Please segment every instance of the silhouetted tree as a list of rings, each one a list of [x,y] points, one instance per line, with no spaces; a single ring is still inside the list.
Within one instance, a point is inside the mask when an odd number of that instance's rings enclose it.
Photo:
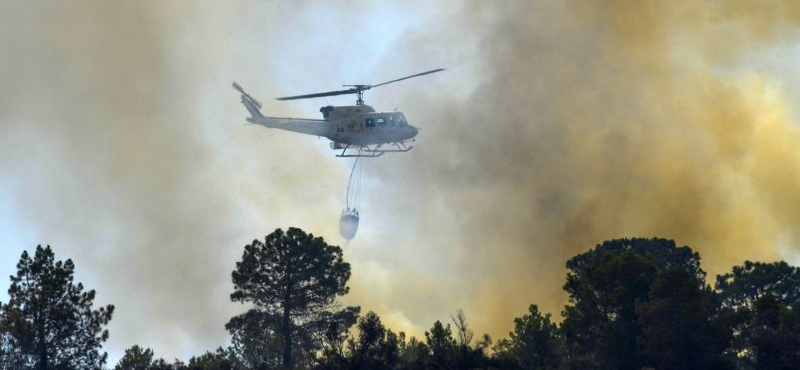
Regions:
[[[558,369],[563,361],[564,353],[564,345],[556,324],[551,321],[550,314],[541,315],[536,305],[530,305],[529,313],[518,318],[514,319],[514,330],[509,334],[509,338],[500,340],[495,348],[495,355],[501,363],[501,367],[517,369],[553,370]]]
[[[428,364],[430,360],[430,351],[426,344],[413,337],[411,337],[407,342],[405,334],[401,332],[399,335],[399,360],[401,364],[401,368],[407,370],[423,370],[428,368]]]
[[[766,294],[772,295],[788,305],[800,300],[800,268],[789,265],[783,261],[768,263],[745,261],[742,266],[735,266],[730,273],[717,276],[715,288],[718,292],[723,307],[734,309],[742,307],[746,308],[750,307],[754,301]]]
[[[731,329],[722,323],[717,314],[717,309],[714,303],[714,294],[709,287],[702,287],[703,282],[682,267],[674,266],[660,272],[650,287],[649,300],[637,304],[636,310],[642,330],[641,344],[648,357],[647,362],[657,369],[685,370],[702,369],[725,369],[729,366],[724,359],[723,354],[730,341]]]
[[[133,346],[125,350],[123,357],[122,357],[114,368],[114,370],[149,370],[154,361],[154,354],[151,348],[143,348],[137,345],[133,345]]]
[[[152,363],[148,370],[185,370],[185,364],[181,361],[176,359],[172,364],[168,362],[162,358],[159,358]]]
[[[233,301],[252,303],[255,307],[251,312],[232,319],[228,326],[233,333],[258,335],[258,331],[267,328],[265,340],[250,337],[245,339],[263,344],[278,340],[281,347],[281,362],[284,367],[292,368],[296,358],[320,348],[321,334],[332,320],[342,320],[342,316],[351,315],[357,308],[336,311],[335,297],[348,293],[347,281],[350,276],[350,265],[343,261],[341,248],[329,245],[321,238],[308,234],[297,228],[290,228],[285,232],[279,229],[266,236],[264,242],[257,240],[246,246],[242,259],[238,262],[232,275],[235,291],[230,295]],[[257,330],[242,329],[254,320],[262,324]]]
[[[16,370],[25,368],[25,359],[20,352],[18,347],[13,346],[13,340],[7,327],[3,320],[0,320],[0,370]],[[4,311],[3,303],[0,301],[0,314]]]
[[[379,318],[374,312],[368,312],[365,316],[359,319],[357,325],[358,335],[349,339],[348,346],[350,354],[349,369],[357,370],[380,369],[393,369],[398,364],[398,357],[399,345],[397,335],[384,327]]]
[[[469,327],[463,310],[459,309],[454,316],[450,316],[456,329],[456,335],[457,365],[458,369],[466,369],[472,367],[471,355],[471,345],[474,335],[473,331]]]
[[[789,335],[798,310],[792,308],[800,304],[800,268],[788,265],[785,261],[766,263],[745,261],[742,266],[735,266],[730,273],[717,276],[716,287],[722,308],[733,330],[733,340],[728,351],[729,359],[742,368],[763,369],[777,369],[794,359],[797,360],[800,353],[796,350],[800,335]]]
[[[430,331],[425,333],[427,345],[430,350],[430,364],[433,369],[450,369],[454,367],[454,361],[456,344],[453,338],[449,323],[445,327],[438,319],[434,324]]]
[[[205,354],[191,358],[186,367],[187,370],[232,370],[236,369],[237,361],[236,363],[235,355],[229,350],[224,349],[220,347],[214,352],[206,352]]]
[[[700,267],[700,256],[687,247],[676,247],[672,240],[660,239],[643,239],[634,238],[607,241],[591,250],[573,257],[567,262],[568,274],[564,288],[570,296],[570,303],[563,312],[564,320],[562,326],[565,337],[570,369],[604,369],[637,370],[645,366],[646,356],[638,341],[642,334],[636,311],[637,301],[647,301],[652,283],[658,271],[674,266],[684,269],[698,281],[703,281],[705,274]]]
[[[280,328],[280,317],[255,309],[250,309],[246,313],[233,317],[226,325],[226,329],[232,334],[231,345],[231,350],[235,353],[236,357],[246,369],[273,369],[282,363],[281,353],[283,347],[279,332]]]
[[[791,306],[787,306],[780,297],[770,294],[764,294],[756,300],[752,311],[752,324],[750,328],[749,340],[750,344],[749,348],[754,354],[755,364],[754,368],[758,370],[784,370],[797,369],[800,364],[800,301],[795,301]]]
[[[455,316],[451,316],[455,330],[455,367],[458,369],[464,369],[483,368],[491,365],[490,361],[485,352],[491,344],[491,338],[485,333],[482,339],[473,346],[472,342],[474,337],[474,333],[469,327],[466,317],[463,310],[459,309]]]
[[[102,328],[111,320],[114,307],[110,305],[93,310],[94,290],[85,291],[81,283],[73,284],[74,265],[71,259],[57,262],[50,247],[37,246],[33,259],[25,250],[18,263],[16,276],[12,276],[8,304],[3,305],[0,320],[3,329],[23,368],[48,369],[94,369],[103,367],[107,357],[106,353],[100,353],[101,345],[108,337],[108,332]]]

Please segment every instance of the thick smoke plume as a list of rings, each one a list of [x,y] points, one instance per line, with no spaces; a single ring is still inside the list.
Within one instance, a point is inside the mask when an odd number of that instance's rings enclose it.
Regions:
[[[791,47],[799,41],[800,4],[792,1],[569,1],[475,3],[453,18],[478,35],[476,57],[479,61],[467,74],[450,77],[482,81],[465,101],[443,101],[439,95],[407,96],[405,109],[425,119],[419,145],[409,160],[399,160],[379,171],[388,178],[382,186],[406,185],[393,197],[413,206],[396,218],[420,220],[404,230],[415,234],[404,266],[420,266],[419,256],[435,262],[442,275],[420,273],[416,267],[402,267],[409,275],[401,281],[417,282],[403,297],[425,296],[422,302],[448,302],[451,306],[419,310],[417,300],[410,300],[404,310],[417,313],[412,322],[430,321],[444,309],[452,309],[452,302],[460,303],[478,328],[503,335],[511,325],[508,318],[521,314],[530,302],[558,314],[566,300],[562,292],[565,260],[603,240],[625,236],[664,236],[700,251],[711,277],[746,259],[769,260],[788,257],[800,248],[800,128],[791,107],[797,103],[780,88],[780,78],[752,62],[770,50]],[[444,44],[443,39],[460,39],[446,34],[438,38],[420,31],[418,41]]]

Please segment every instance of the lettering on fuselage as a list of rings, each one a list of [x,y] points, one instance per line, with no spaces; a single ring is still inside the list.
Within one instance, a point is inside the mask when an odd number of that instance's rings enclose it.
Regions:
[[[334,107],[329,114],[329,119],[333,125],[332,140],[349,144],[364,145],[377,143],[402,141],[409,138],[408,134],[403,132],[408,130],[408,124],[403,114],[399,112],[389,112],[375,113],[370,107],[366,113],[361,112],[337,119],[332,119],[339,114],[340,107]],[[348,111],[354,111],[353,107],[343,107]]]

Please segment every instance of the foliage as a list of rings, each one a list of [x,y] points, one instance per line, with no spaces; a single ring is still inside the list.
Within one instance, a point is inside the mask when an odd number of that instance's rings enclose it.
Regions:
[[[214,352],[207,352],[203,355],[191,358],[186,366],[187,370],[233,370],[237,368],[238,364],[235,356],[233,352],[220,347]]]
[[[137,345],[133,345],[131,348],[126,349],[123,356],[114,368],[114,370],[149,370],[154,361],[154,354],[151,348],[143,348]]]
[[[414,337],[412,337],[407,341],[404,332],[399,334],[400,341],[399,346],[399,359],[402,366],[400,368],[408,370],[421,370],[426,369],[430,360],[430,350],[424,342],[418,340]]]
[[[644,302],[648,300],[650,288],[657,273],[672,267],[683,269],[691,276],[698,286],[702,286],[705,273],[700,267],[700,256],[687,247],[677,247],[673,241],[664,239],[641,239],[633,238],[607,241],[591,250],[573,257],[567,262],[568,274],[564,288],[569,295],[571,304],[563,312],[564,320],[562,328],[564,333],[571,368],[637,370],[646,365],[646,356],[639,339],[643,335],[636,311],[637,302]]]
[[[452,336],[450,325],[444,326],[438,319],[433,325],[429,332],[425,333],[427,347],[430,349],[430,365],[432,369],[447,369],[451,367],[455,357],[456,342]]]
[[[17,274],[11,277],[11,285],[8,291],[9,302],[3,305],[0,314],[0,325],[3,331],[3,342],[17,368],[58,369],[97,369],[104,365],[107,355],[100,352],[102,343],[108,338],[108,332],[102,328],[110,321],[114,308],[113,304],[93,310],[94,290],[85,291],[81,283],[73,284],[74,266],[72,260],[56,261],[50,246],[43,248],[39,244],[32,259],[26,250],[17,264]]]
[[[728,366],[722,356],[731,338],[731,331],[717,316],[717,309],[714,303],[714,293],[707,287],[701,287],[702,281],[697,281],[697,276],[691,274],[682,267],[674,266],[660,272],[651,285],[648,301],[637,303],[636,311],[642,330],[640,341],[641,347],[647,355],[647,362],[655,368],[660,369],[685,370],[700,369],[724,369]]]
[[[789,364],[800,363],[800,353],[795,349],[800,348],[800,336],[797,321],[800,302],[800,268],[788,265],[785,261],[766,263],[745,261],[743,265],[734,267],[730,273],[717,276],[716,286],[722,307],[730,326],[734,328],[732,341],[728,354],[731,361],[736,362],[739,367],[757,369],[773,369],[790,368]]]
[[[232,336],[230,346],[190,358],[187,363],[155,358],[153,350],[135,345],[128,349],[113,370],[244,370],[289,369],[342,370],[347,369],[424,370],[496,369],[500,370],[655,369],[686,370],[690,369],[795,370],[800,360],[800,270],[784,262],[764,263],[749,261],[716,278],[715,290],[706,284],[698,253],[664,239],[623,239],[607,241],[567,261],[568,274],[564,288],[570,298],[560,326],[533,304],[525,315],[514,319],[514,329],[487,353],[492,341],[486,334],[477,342],[462,310],[457,311],[448,325],[437,320],[421,340],[388,329],[373,311],[359,318],[360,307],[338,307],[336,298],[347,293],[350,266],[343,261],[341,249],[292,227],[285,233],[280,229],[247,247],[233,274],[235,290],[230,299],[251,305],[247,311],[230,319],[226,326]],[[74,264],[69,260],[56,262],[51,248],[38,246],[34,258],[23,252],[9,291],[10,302],[0,304],[0,370],[39,369],[99,369],[106,360],[99,347],[109,334],[103,328],[111,317],[113,306],[92,310],[94,291],[84,292],[82,284],[73,284]]]
[[[240,363],[247,369],[273,369],[282,363],[281,353],[282,349],[282,343],[279,332],[280,324],[280,318],[265,312],[252,308],[245,313],[234,317],[226,324],[226,329],[232,334],[231,349]]]
[[[800,361],[800,301],[794,301],[791,306],[787,307],[779,296],[767,294],[760,297],[754,302],[750,340],[751,346],[754,356],[754,368],[760,370],[783,370],[796,369]]]
[[[454,365],[458,369],[468,369],[488,367],[492,365],[488,357],[486,352],[491,345],[492,341],[488,334],[484,334],[481,340],[473,346],[472,341],[475,334],[469,328],[464,311],[459,309],[455,316],[450,316],[456,329],[456,344],[455,351],[456,360]]]
[[[509,334],[509,338],[500,340],[495,348],[495,357],[499,359],[503,368],[518,369],[555,370],[561,366],[564,354],[564,345],[557,325],[550,320],[551,314],[542,315],[536,305],[530,305],[529,313],[521,317],[514,319],[514,330]]]
[[[768,263],[745,261],[743,265],[734,267],[730,273],[717,276],[716,283],[716,288],[720,296],[722,307],[729,308],[749,307],[756,299],[766,294],[772,295],[789,304],[800,300],[800,268],[788,265],[785,261]]]
[[[335,297],[346,294],[349,289],[346,284],[350,276],[350,265],[343,261],[341,248],[329,245],[321,238],[308,234],[297,228],[290,228],[285,232],[279,228],[267,236],[263,242],[256,240],[247,246],[241,259],[232,274],[235,291],[230,295],[233,301],[253,304],[255,308],[242,316],[234,317],[227,326],[234,336],[239,336],[239,353],[257,354],[262,357],[274,355],[274,351],[266,352],[267,348],[281,347],[281,366],[292,367],[298,359],[305,360],[321,346],[322,333],[331,321],[340,320],[356,311],[357,307],[336,311]],[[270,358],[259,358],[265,366],[273,366]],[[256,348],[248,348],[253,343]]]

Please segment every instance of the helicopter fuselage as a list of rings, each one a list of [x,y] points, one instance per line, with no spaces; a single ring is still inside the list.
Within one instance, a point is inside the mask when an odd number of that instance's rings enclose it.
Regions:
[[[418,129],[409,124],[402,112],[377,112],[370,106],[364,104],[351,106],[327,106],[320,109],[323,115],[323,120],[311,119],[257,116],[246,118],[250,122],[272,128],[324,137],[332,141],[331,145],[332,149],[344,149],[348,147],[365,147],[399,143],[401,144],[413,139],[418,134]]]

